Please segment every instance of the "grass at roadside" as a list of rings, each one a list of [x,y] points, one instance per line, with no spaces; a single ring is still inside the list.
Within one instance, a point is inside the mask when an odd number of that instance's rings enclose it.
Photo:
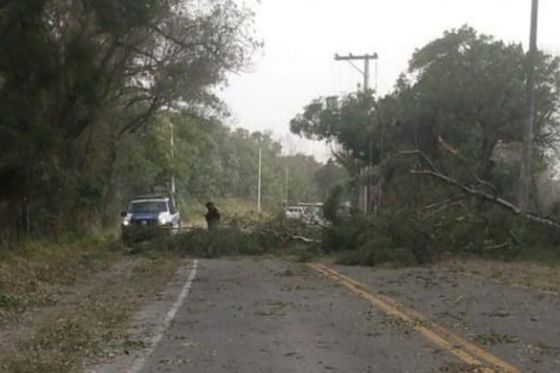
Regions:
[[[216,205],[224,218],[229,219],[235,217],[244,217],[251,216],[256,217],[259,215],[255,203],[237,199],[219,199],[213,201]],[[182,220],[188,224],[204,227],[206,226],[205,217],[207,210],[205,206],[206,201],[192,200],[180,202]],[[268,216],[265,212],[262,216]]]
[[[20,316],[36,307],[56,304],[62,288],[90,275],[106,268],[120,256],[120,246],[117,240],[111,237],[95,237],[74,242],[70,244],[30,243],[21,248],[3,253],[0,257],[0,326],[8,321],[13,322]]]
[[[85,359],[94,359],[116,351],[121,352],[132,346],[125,333],[126,321],[145,299],[152,295],[167,283],[181,262],[162,253],[153,257],[123,255],[124,251],[118,239],[108,236],[90,238],[66,244],[54,244],[34,243],[0,255],[0,371],[21,372],[64,372],[75,371]]]
[[[146,298],[153,296],[174,274],[179,263],[176,259],[165,257],[154,259],[143,257],[128,258],[130,263],[111,275],[98,279],[93,286],[88,288],[74,301],[60,306],[55,314],[38,321],[31,332],[17,343],[17,352],[4,357],[0,363],[0,369],[13,372],[69,372],[79,370],[84,360],[93,360],[106,357],[116,353],[125,353],[130,348],[134,348],[134,342],[128,340],[126,332],[127,320]]]
[[[123,249],[118,239],[111,236],[88,238],[64,244],[44,243],[39,242],[29,243],[17,249],[4,252],[0,255],[0,370],[19,372],[52,371],[61,372],[70,370],[84,357],[103,353],[111,344],[123,342],[114,336],[119,325],[123,325],[138,301],[137,294],[148,294],[161,283],[165,283],[176,267],[175,260],[163,258],[131,258],[123,256]]]

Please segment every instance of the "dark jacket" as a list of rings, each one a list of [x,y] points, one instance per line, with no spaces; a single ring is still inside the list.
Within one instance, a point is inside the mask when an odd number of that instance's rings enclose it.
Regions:
[[[218,210],[215,206],[214,206],[207,207],[208,211],[205,216],[208,226],[209,230],[210,229],[214,227],[218,224],[221,218],[221,216]]]

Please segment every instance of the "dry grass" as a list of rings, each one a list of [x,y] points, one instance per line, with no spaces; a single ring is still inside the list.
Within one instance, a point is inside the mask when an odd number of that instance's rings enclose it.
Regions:
[[[441,268],[469,275],[490,279],[513,286],[530,288],[556,295],[560,295],[560,267],[558,266],[527,262],[508,262],[478,259],[450,259],[438,264]]]
[[[120,257],[120,245],[112,238],[94,238],[65,245],[61,245],[38,243],[29,244],[17,250],[7,252],[0,255],[0,327],[7,322],[12,323],[26,313],[36,308],[56,304],[64,293],[66,287],[86,279],[95,273],[108,268],[111,264]]]
[[[133,347],[126,334],[127,321],[144,300],[154,296],[170,279],[179,264],[177,260],[167,259],[151,259],[139,257],[122,259],[130,262],[125,265],[117,266],[117,270],[108,272],[102,279],[96,278],[94,286],[89,286],[74,300],[57,306],[56,312],[51,312],[46,316],[34,321],[32,326],[15,341],[16,351],[4,356],[0,363],[0,370],[15,372],[70,372],[83,368],[83,362],[122,353]]]
[[[143,302],[162,288],[174,274],[181,261],[163,256],[156,258],[123,256],[120,246],[112,240],[90,240],[75,244],[57,247],[48,245],[25,248],[16,253],[11,253],[0,258],[0,317],[3,322],[0,331],[0,371],[21,372],[67,372],[79,370],[83,361],[121,352],[133,347],[125,334],[127,320]]]
[[[221,213],[223,218],[227,220],[233,217],[258,217],[259,215],[256,204],[253,202],[237,199],[233,199],[223,199],[213,200],[217,207]],[[187,204],[188,208],[181,209],[183,220],[190,225],[198,227],[206,227],[205,215],[207,211],[203,201],[191,201]],[[264,217],[269,217],[271,214],[265,211],[260,215]]]

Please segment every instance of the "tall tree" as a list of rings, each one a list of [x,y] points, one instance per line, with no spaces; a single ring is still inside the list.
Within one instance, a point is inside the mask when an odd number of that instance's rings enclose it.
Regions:
[[[212,93],[212,88],[225,80],[226,72],[241,69],[258,43],[252,38],[252,14],[232,0],[207,1],[181,0],[20,0],[3,2],[0,11],[0,74],[3,78],[0,94],[0,178],[13,180],[12,187],[3,188],[3,199],[16,206],[4,207],[5,211],[33,209],[37,229],[41,225],[61,226],[82,220],[69,217],[68,212],[88,215],[94,206],[109,204],[115,191],[114,165],[118,155],[119,142],[126,135],[137,131],[151,121],[159,111],[174,108],[186,108],[199,113],[209,110],[222,110],[222,105]]]

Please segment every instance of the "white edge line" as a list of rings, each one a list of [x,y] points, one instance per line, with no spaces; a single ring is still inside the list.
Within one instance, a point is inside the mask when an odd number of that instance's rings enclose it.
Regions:
[[[198,264],[198,260],[194,259],[190,274],[177,299],[173,305],[169,310],[163,322],[155,331],[154,335],[148,340],[148,347],[144,354],[135,361],[131,368],[126,371],[129,373],[139,373],[143,368],[145,364],[154,351],[161,339],[168,329],[176,314],[183,304],[189,293],[196,275]]]

